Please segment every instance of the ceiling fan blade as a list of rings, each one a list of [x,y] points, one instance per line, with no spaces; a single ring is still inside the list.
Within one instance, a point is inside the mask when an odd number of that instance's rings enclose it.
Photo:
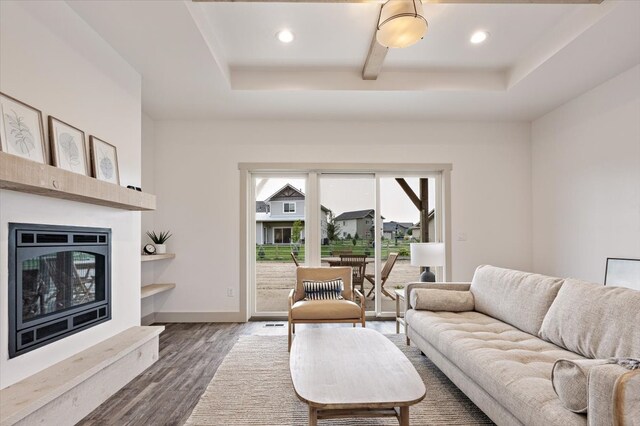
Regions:
[[[423,0],[423,3],[440,4],[600,4],[605,0]],[[385,0],[191,0],[194,2],[217,2],[272,3],[378,3],[376,4],[384,3]]]

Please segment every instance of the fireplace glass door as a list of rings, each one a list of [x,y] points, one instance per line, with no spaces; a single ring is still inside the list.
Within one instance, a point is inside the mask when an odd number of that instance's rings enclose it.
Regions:
[[[104,256],[93,253],[78,251],[61,251],[45,254],[22,261],[22,323],[27,322],[69,309],[100,301],[105,301],[104,275],[105,261]]]
[[[111,234],[110,229],[31,224],[17,224],[9,223],[9,356],[14,357],[111,319],[110,292],[110,274]]]

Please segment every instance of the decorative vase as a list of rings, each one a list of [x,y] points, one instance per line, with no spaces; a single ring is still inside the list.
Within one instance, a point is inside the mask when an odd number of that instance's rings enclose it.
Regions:
[[[156,254],[166,254],[166,244],[157,244],[155,245],[156,249]]]

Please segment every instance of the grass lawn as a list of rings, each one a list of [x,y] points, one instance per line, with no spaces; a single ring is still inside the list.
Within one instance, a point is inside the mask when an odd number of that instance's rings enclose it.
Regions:
[[[362,240],[358,240],[355,245],[350,241],[337,241],[321,247],[321,258],[333,256],[335,251],[346,251],[351,250],[351,254],[365,254],[369,256],[374,256],[374,248],[370,241]],[[281,245],[273,245],[256,245],[256,257],[257,261],[283,261],[291,260],[290,253],[293,251],[294,245],[283,244]],[[409,255],[409,241],[398,241],[398,245],[394,241],[388,240],[382,241],[382,256],[383,260],[387,258],[389,253],[396,252],[405,257]],[[297,258],[302,262],[305,258],[305,251],[304,244],[301,244],[298,250]]]

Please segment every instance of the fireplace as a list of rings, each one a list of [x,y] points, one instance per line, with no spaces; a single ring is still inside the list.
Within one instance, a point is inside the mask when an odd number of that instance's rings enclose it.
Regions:
[[[93,228],[9,223],[9,356],[12,358],[75,333],[111,319],[111,270],[110,266],[111,244],[111,230],[106,228]]]

